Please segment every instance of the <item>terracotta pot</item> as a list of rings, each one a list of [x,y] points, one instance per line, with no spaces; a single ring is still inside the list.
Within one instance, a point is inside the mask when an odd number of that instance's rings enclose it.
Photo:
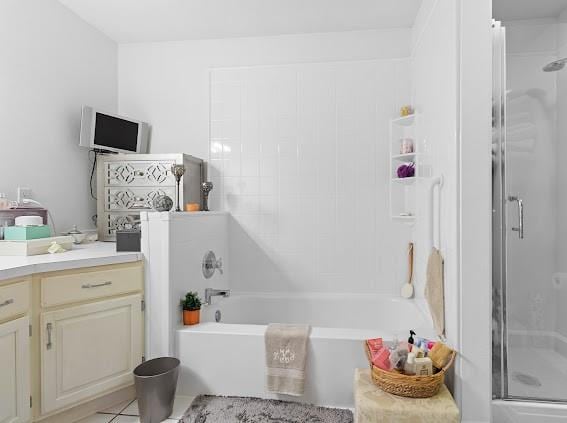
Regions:
[[[183,310],[183,321],[184,325],[194,325],[199,323],[200,321],[200,310]]]

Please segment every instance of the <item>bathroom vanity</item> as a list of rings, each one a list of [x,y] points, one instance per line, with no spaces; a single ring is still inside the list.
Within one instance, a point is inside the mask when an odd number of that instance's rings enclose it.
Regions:
[[[71,422],[90,414],[95,411],[134,397],[132,371],[144,358],[143,314],[144,310],[143,283],[143,267],[140,253],[116,253],[114,243],[93,243],[61,254],[26,257],[0,257],[0,366],[0,422]]]

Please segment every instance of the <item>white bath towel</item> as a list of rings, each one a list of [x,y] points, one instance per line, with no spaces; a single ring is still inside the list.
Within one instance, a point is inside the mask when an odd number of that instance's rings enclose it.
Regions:
[[[265,344],[267,371],[267,390],[270,392],[298,396],[302,395],[304,391],[305,375],[305,368],[307,356],[307,346],[310,330],[310,325],[269,324],[265,334]]]

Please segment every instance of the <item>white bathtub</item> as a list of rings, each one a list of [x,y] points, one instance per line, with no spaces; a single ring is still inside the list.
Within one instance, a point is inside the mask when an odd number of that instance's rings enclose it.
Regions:
[[[409,329],[414,329],[418,335],[432,337],[431,321],[422,301],[364,295],[337,294],[329,295],[321,294],[305,295],[239,294],[226,299],[214,299],[214,304],[203,309],[202,314],[203,323],[195,326],[179,328],[176,332],[176,354],[182,364],[178,391],[184,395],[196,395],[202,393],[277,398],[265,391],[265,369],[264,334],[267,323],[309,323],[312,327],[306,373],[305,395],[297,400],[322,405],[353,407],[352,385],[354,368],[368,366],[361,341],[368,338],[382,337],[387,340],[396,336],[402,339],[407,338]],[[214,315],[217,310],[222,314],[221,322],[216,324]],[[280,398],[297,399],[292,397],[276,396]]]

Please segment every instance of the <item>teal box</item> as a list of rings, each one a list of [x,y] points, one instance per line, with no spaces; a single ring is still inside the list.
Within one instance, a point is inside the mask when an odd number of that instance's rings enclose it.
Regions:
[[[28,240],[44,238],[51,237],[51,231],[49,225],[42,225],[40,226],[29,226],[25,227],[19,226],[10,226],[4,228],[4,240]]]

